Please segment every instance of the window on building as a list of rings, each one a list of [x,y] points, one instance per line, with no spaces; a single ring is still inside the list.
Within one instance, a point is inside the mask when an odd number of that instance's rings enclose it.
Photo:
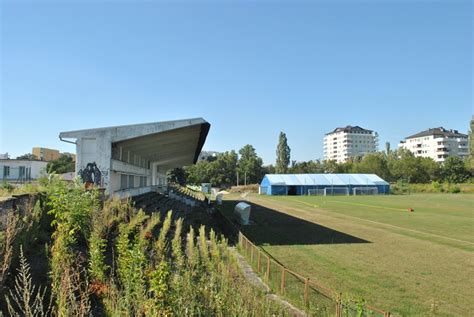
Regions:
[[[140,187],[145,187],[146,185],[146,178],[145,176],[141,176],[140,179]]]
[[[27,175],[25,175],[25,170],[26,172],[25,166],[20,166],[19,169],[19,178],[23,178]]]
[[[129,175],[129,177],[128,188],[132,188],[135,187],[134,182],[134,177],[133,175]]]
[[[9,176],[10,176],[10,167],[8,166],[3,166],[3,177],[5,178]]]
[[[128,178],[127,175],[123,174],[121,174],[120,177],[120,189],[126,189],[127,187],[127,182]]]

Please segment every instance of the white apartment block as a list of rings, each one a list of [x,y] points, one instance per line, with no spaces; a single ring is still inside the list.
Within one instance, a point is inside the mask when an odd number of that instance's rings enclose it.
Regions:
[[[404,148],[409,150],[417,157],[427,157],[431,158],[437,162],[444,162],[445,159],[450,156],[457,156],[463,158],[467,157],[469,155],[468,146],[468,135],[460,133],[456,130],[448,130],[440,127],[438,128],[431,128],[408,137],[399,143],[399,148]]]
[[[337,128],[331,132],[326,134],[324,138],[324,160],[334,160],[340,163],[346,162],[349,158],[360,157],[368,153],[376,152],[378,145],[378,134],[371,130],[364,129],[358,126],[348,126]]]

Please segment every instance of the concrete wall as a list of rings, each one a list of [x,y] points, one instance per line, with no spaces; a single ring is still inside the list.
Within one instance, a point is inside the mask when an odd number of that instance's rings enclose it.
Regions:
[[[7,198],[3,200],[0,200],[0,225],[5,224],[6,220],[7,213],[10,211],[14,211],[24,216],[26,211],[31,209],[35,207],[36,202],[39,198],[38,194],[33,195],[29,194],[23,194],[21,195],[14,195],[10,198]]]
[[[107,193],[110,194],[120,190],[124,190],[121,185],[121,179],[122,175],[133,176],[134,184],[140,184],[140,177],[146,177],[145,186],[151,185],[151,170],[147,168],[149,163],[134,153],[127,151],[127,153],[119,153],[117,159],[112,159],[112,145],[110,137],[104,136],[104,138],[77,138],[76,149],[78,154],[76,162],[76,171],[78,171],[78,175],[86,168],[89,163],[95,163],[101,173],[101,180],[99,186],[105,188]]]

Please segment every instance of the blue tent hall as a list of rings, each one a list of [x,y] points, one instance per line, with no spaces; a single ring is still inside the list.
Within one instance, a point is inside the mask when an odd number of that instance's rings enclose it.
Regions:
[[[351,195],[361,193],[384,194],[389,194],[390,190],[390,184],[375,174],[266,174],[261,182],[259,190],[259,194],[270,195],[298,195],[319,194],[324,195],[328,194]]]

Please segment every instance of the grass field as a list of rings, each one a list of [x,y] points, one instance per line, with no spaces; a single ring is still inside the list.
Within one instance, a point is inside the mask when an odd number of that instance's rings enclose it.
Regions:
[[[347,297],[357,299],[364,298],[371,305],[405,316],[474,316],[474,195],[462,194],[417,194],[401,196],[337,196],[333,197],[299,196],[260,196],[252,194],[245,198],[253,204],[251,219],[254,224],[240,229],[253,241],[260,245],[284,265],[342,293]],[[232,202],[243,199],[237,195],[227,195],[227,212],[231,212]],[[408,212],[408,208],[413,208],[415,212]]]

